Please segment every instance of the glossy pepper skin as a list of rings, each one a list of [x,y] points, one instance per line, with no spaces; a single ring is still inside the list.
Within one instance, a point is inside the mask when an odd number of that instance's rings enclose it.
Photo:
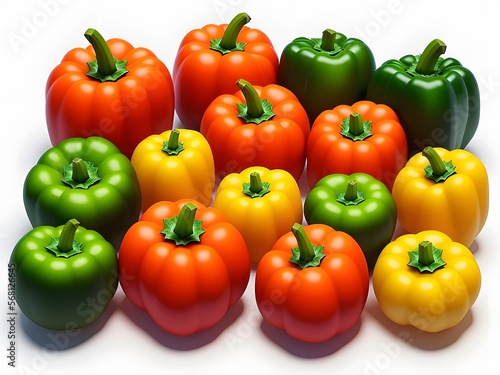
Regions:
[[[223,212],[229,221],[238,228],[245,239],[252,263],[257,263],[267,251],[271,250],[273,245],[279,237],[289,231],[291,226],[297,222],[301,223],[303,219],[302,199],[298,184],[290,173],[284,170],[261,167],[249,167],[239,173],[232,173],[226,176],[220,183],[217,189],[213,206]]]
[[[488,175],[484,164],[475,156],[466,150],[458,149],[449,151],[443,148],[426,147],[423,152],[413,156],[397,176],[392,193],[398,209],[398,218],[400,225],[410,233],[415,233],[425,230],[438,230],[446,234],[454,240],[469,247],[482,229],[487,219],[489,208],[489,188]]]
[[[137,144],[151,134],[159,133],[172,128],[174,112],[174,98],[173,83],[170,73],[164,63],[151,51],[142,47],[135,48],[127,41],[117,38],[106,41],[95,29],[88,29],[85,36],[91,44],[86,48],[75,48],[69,51],[49,75],[46,86],[46,121],[51,142],[53,146],[67,138],[74,137],[100,136],[109,140],[119,148],[121,152],[130,158]]]
[[[131,162],[136,170],[142,194],[142,212],[158,201],[174,201],[186,198],[194,199],[206,206],[211,205],[215,182],[214,162],[210,145],[203,135],[196,131],[188,129],[175,129],[166,131],[160,134],[154,134],[141,141],[134,151]]]
[[[129,226],[136,222],[140,214],[141,202],[141,192],[136,173],[129,159],[124,155],[109,141],[101,137],[79,138],[75,137],[66,139],[42,154],[36,165],[32,167],[25,179],[23,190],[23,196],[25,209],[32,226],[48,225],[57,226],[73,218],[77,219],[84,228],[96,230],[118,249],[122,238]]]
[[[268,36],[261,30],[244,26],[250,21],[250,17],[245,13],[239,13],[227,24],[216,25],[210,24],[188,32],[181,41],[174,63],[173,74],[175,93],[175,104],[176,112],[184,128],[199,130],[202,117],[206,109],[213,100],[223,94],[231,94],[235,93],[234,84],[239,79],[245,79],[253,84],[263,86],[277,82],[278,56]]]
[[[264,319],[270,324],[283,330],[296,339],[310,343],[319,343],[327,340],[350,329],[359,319],[366,303],[369,286],[369,274],[363,253],[355,240],[347,234],[322,224],[303,226],[296,223],[288,233],[279,238],[268,253],[264,255],[257,267],[255,277],[255,295],[258,307]]]
[[[370,100],[388,105],[396,112],[405,130],[408,142],[409,157],[422,151],[425,146],[440,147],[448,149],[465,148],[476,132],[480,115],[480,94],[477,82],[472,72],[455,59],[450,57],[446,58],[440,56],[446,52],[446,45],[439,39],[432,40],[421,55],[407,55],[398,60],[394,59],[388,61],[381,65],[373,74],[368,87],[366,97]]]
[[[250,273],[250,262],[245,242],[238,230],[226,220],[225,216],[217,209],[204,207],[200,202],[189,199],[182,199],[174,202],[162,201],[153,204],[129,230],[125,236],[119,252],[119,264],[120,276],[125,280],[121,285],[128,299],[136,306],[146,311],[157,325],[167,332],[181,336],[188,336],[212,327],[222,319],[230,306],[237,302],[243,294],[248,284]]]
[[[326,176],[317,183],[307,195],[304,204],[304,215],[308,224],[325,224],[337,230],[346,232],[354,238],[361,247],[367,260],[368,266],[371,273],[381,251],[392,239],[397,221],[397,209],[395,201],[386,186],[370,175],[363,173],[355,173],[350,175],[340,174],[333,174]]]
[[[19,307],[28,318],[44,328],[56,330],[72,330],[86,326],[97,320],[107,308],[117,289],[118,283],[118,263],[115,248],[96,231],[84,229],[77,220],[71,219],[65,224],[57,227],[47,226],[39,226],[26,233],[15,245],[10,258],[10,264],[15,268],[15,296]]]
[[[481,285],[481,273],[478,265],[471,251],[465,246],[452,240],[442,232],[431,230],[401,236],[386,246],[380,255],[374,270],[372,278],[374,292],[381,309],[390,320],[401,325],[409,325],[426,332],[439,332],[455,326],[460,323],[475,302],[479,294]]]
[[[359,172],[367,173],[381,181],[391,190],[397,173],[403,168],[408,159],[406,135],[395,112],[388,106],[365,100],[361,100],[350,106],[341,104],[331,109],[323,111],[314,122],[307,142],[307,178],[310,189],[323,177],[333,173],[349,174]]]
[[[288,171],[298,182],[303,172],[306,160],[306,146],[310,128],[307,115],[302,105],[294,94],[283,86],[272,84],[264,86],[253,86],[250,82],[241,79],[236,82],[240,90],[233,95],[228,94],[219,96],[209,105],[202,119],[200,131],[207,139],[213,151],[215,164],[216,176],[222,178],[230,173],[238,173],[251,166],[261,166],[271,169],[282,169]]]
[[[278,83],[286,87],[296,94],[306,110],[311,124],[322,111],[333,108],[342,104],[350,105],[365,98],[368,83],[375,69],[375,61],[372,51],[363,41],[355,38],[348,38],[343,34],[336,32],[331,29],[326,29],[323,33],[322,38],[312,38],[298,37],[284,47],[281,55],[278,73]]]

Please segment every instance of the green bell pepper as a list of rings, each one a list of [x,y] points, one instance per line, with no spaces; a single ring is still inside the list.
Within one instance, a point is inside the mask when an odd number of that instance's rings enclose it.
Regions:
[[[379,254],[388,243],[392,240],[397,222],[397,210],[395,202],[390,192],[384,184],[370,175],[363,173],[355,173],[350,175],[340,174],[330,174],[318,181],[307,195],[304,204],[304,215],[308,224],[325,224],[337,230],[345,232],[352,236],[358,243],[364,252],[370,272],[372,271]]]
[[[409,157],[421,151],[427,146],[438,147],[449,149],[465,148],[473,137],[477,129],[480,115],[480,94],[478,84],[472,72],[455,59],[440,57],[446,50],[446,45],[438,38],[429,43],[421,55],[407,55],[398,60],[390,60],[381,65],[373,74],[367,89],[367,99],[390,106],[397,114],[407,134]]]
[[[80,328],[90,324],[99,318],[106,309],[115,293],[118,285],[118,261],[115,249],[97,231],[88,230],[80,226],[78,220],[72,219],[65,224],[57,227],[45,226],[35,227],[21,238],[14,247],[10,259],[10,266],[15,274],[15,297],[21,311],[31,320],[42,327],[59,330]]]
[[[96,230],[118,250],[121,241],[128,228],[138,220],[141,208],[141,193],[136,173],[129,159],[124,155],[108,140],[98,136],[86,138],[69,138],[49,149],[41,156],[37,163],[29,172],[25,180],[23,195],[26,212],[33,227],[44,225],[58,226],[75,217],[86,228]]]
[[[298,98],[307,112],[311,125],[321,112],[341,104],[351,105],[364,98],[367,86],[370,78],[375,69],[375,60],[372,52],[368,46],[360,40],[355,38],[348,38],[342,34],[327,28],[323,33],[322,38],[312,38],[300,37],[295,39],[283,49],[278,70],[278,83],[292,91]]]

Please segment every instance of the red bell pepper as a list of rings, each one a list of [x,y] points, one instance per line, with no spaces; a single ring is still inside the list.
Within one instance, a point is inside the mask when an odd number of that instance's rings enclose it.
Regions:
[[[115,144],[123,154],[130,158],[137,144],[149,135],[169,130],[173,127],[174,103],[173,81],[167,68],[150,50],[141,47],[135,48],[123,39],[111,39],[106,42],[96,30],[88,29],[85,36],[91,44],[86,48],[75,48],[69,51],[51,73],[46,84],[46,121],[51,142],[53,146],[66,138],[77,137],[101,136]]]
[[[207,208],[195,200],[184,199],[173,202],[163,201],[155,203],[146,210],[138,222],[130,227],[123,240],[119,252],[119,270],[122,289],[130,301],[136,306],[148,312],[156,324],[167,332],[181,336],[187,336],[212,327],[222,319],[229,308],[240,299],[248,284],[250,273],[250,259],[244,239],[236,227],[229,223],[222,212],[214,208]]]
[[[317,117],[312,126],[307,146],[307,179],[311,188],[322,178],[330,174],[350,174],[360,172],[368,174],[383,182],[391,192],[395,178],[399,171],[405,166],[408,156],[406,135],[395,112],[389,106],[364,100],[355,103],[351,106],[347,105],[340,105],[330,110],[325,110]]]
[[[211,24],[188,32],[182,40],[174,62],[173,73],[175,89],[175,101],[176,113],[185,128],[199,130],[202,117],[206,109],[215,98],[223,94],[231,94],[235,92],[234,84],[238,79],[242,78],[251,82],[256,85],[265,85],[277,82],[277,75],[279,60],[278,56],[268,36],[259,30],[245,26],[251,19],[246,13],[240,13],[228,24],[217,25]]]
[[[300,179],[304,169],[306,158],[306,145],[310,130],[310,126],[307,113],[295,95],[285,87],[275,84],[271,84],[264,86],[253,86],[245,80],[241,79],[236,82],[240,90],[232,96],[228,94],[217,97],[206,110],[201,123],[200,131],[205,137],[212,148],[214,157],[216,177],[222,178],[230,173],[237,173],[253,166],[261,166],[270,169],[282,169],[290,173],[296,180]]]
[[[362,250],[355,240],[349,235],[323,224],[314,224],[303,227],[299,223],[292,225],[292,230],[278,240],[271,251],[265,254],[259,263],[256,271],[255,294],[258,307],[265,320],[270,324],[285,331],[291,336],[299,340],[312,343],[322,342],[348,330],[359,320],[367,299],[369,284],[369,273],[366,261]]]

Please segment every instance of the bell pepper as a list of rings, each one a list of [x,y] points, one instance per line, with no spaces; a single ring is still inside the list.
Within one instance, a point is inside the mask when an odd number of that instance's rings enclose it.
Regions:
[[[254,86],[245,80],[241,79],[236,82],[240,90],[233,95],[228,94],[217,97],[208,107],[202,119],[200,131],[206,138],[211,146],[214,156],[216,176],[222,178],[230,173],[237,173],[252,166],[263,166],[270,169],[283,169],[291,173],[296,180],[300,179],[304,169],[306,158],[306,143],[309,135],[310,127],[307,115],[303,107],[295,95],[284,87],[274,84],[263,86]]]
[[[223,212],[227,218],[241,233],[245,240],[252,263],[258,263],[262,256],[271,249],[276,240],[282,235],[289,231],[294,223],[303,221],[302,197],[298,184],[291,174],[284,170],[278,169],[271,169],[257,166],[248,168],[239,173],[232,173],[223,178],[216,191],[213,206]]]
[[[105,311],[117,290],[118,282],[118,262],[115,248],[96,231],[84,229],[76,219],[69,219],[66,224],[55,227],[49,226],[38,226],[26,233],[16,244],[11,254],[10,263],[15,270],[15,298],[20,309],[31,321],[45,328],[56,330],[72,330],[84,327],[96,321]]]
[[[157,58],[153,52],[145,48],[135,48],[127,41],[117,38],[106,41],[95,29],[88,29],[84,35],[91,44],[86,48],[75,48],[66,53],[60,64],[53,69],[48,78],[46,86],[46,120],[52,146],[67,138],[78,137],[100,136],[109,140],[117,146],[123,154],[130,158],[137,144],[148,135],[172,129],[174,113],[174,96],[172,79],[169,71],[163,62]]]
[[[367,260],[369,270],[372,271],[378,257],[383,248],[391,241],[395,231],[397,220],[397,211],[396,204],[390,192],[382,182],[365,173],[355,173],[350,175],[340,174],[332,174],[324,177],[314,186],[306,196],[304,204],[304,215],[308,224],[324,224],[336,229],[347,233],[355,239],[361,247]]]
[[[73,218],[77,219],[84,228],[96,230],[117,249],[125,232],[139,217],[141,205],[141,192],[135,171],[129,159],[124,155],[109,141],[101,137],[94,136],[87,138],[69,138],[44,152],[26,176],[23,189],[23,196],[25,209],[32,226],[48,225],[58,226]]]
[[[174,62],[173,73],[175,92],[175,104],[176,112],[184,128],[199,130],[202,117],[206,109],[214,99],[223,94],[231,94],[235,91],[234,84],[238,79],[242,78],[256,85],[265,85],[277,82],[277,74],[279,59],[270,39],[265,33],[258,29],[246,27],[251,18],[245,13],[239,13],[227,24],[216,25],[208,24],[199,29],[192,30],[185,35],[181,42]]]
[[[210,146],[206,139],[199,132],[188,129],[175,129],[166,131],[160,134],[151,135],[139,143],[132,156],[131,162],[136,170],[142,194],[142,212],[158,201],[174,201],[185,198],[194,199],[206,206],[211,205],[215,184],[214,160]]]
[[[125,236],[119,251],[119,271],[123,281],[121,286],[128,299],[137,307],[146,311],[157,325],[167,332],[180,336],[187,336],[207,329],[218,323],[225,315],[229,307],[236,303],[243,294],[248,284],[250,273],[250,262],[245,242],[238,230],[230,224],[219,210],[205,206],[195,200],[182,199],[174,202],[161,201],[154,204],[145,211],[138,222],[131,227]]]
[[[335,173],[348,174],[359,172],[367,173],[381,181],[391,190],[396,175],[408,160],[406,135],[395,112],[389,107],[383,104],[379,104],[365,100],[355,102],[352,106],[346,105],[340,105],[332,109],[323,111],[316,119],[312,126],[307,145],[307,178],[310,189],[324,176]]]
[[[474,136],[478,126],[480,114],[480,94],[478,85],[473,73],[454,58],[444,58],[440,56],[446,52],[446,45],[440,39],[434,39],[427,46],[421,55],[407,55],[398,60],[392,59],[385,62],[374,72],[368,85],[367,94],[367,99],[388,105],[396,112],[407,135],[409,156],[421,152],[426,146],[441,147],[448,149],[465,148]]]
[[[359,319],[366,303],[369,286],[369,275],[366,262],[360,247],[352,237],[345,233],[322,224],[315,224],[303,227],[296,222],[291,230],[276,241],[271,251],[264,255],[257,267],[255,275],[255,296],[258,308],[265,321],[271,325],[283,330],[293,338],[310,343],[319,343],[332,338],[350,329]]]
[[[439,332],[455,326],[462,321],[478,297],[481,285],[481,275],[479,267],[471,251],[464,245],[453,241],[441,231],[429,230],[413,234],[402,235],[386,246],[381,253],[374,270],[372,280],[374,293],[381,309],[387,318],[400,325],[410,325],[422,331],[429,332]]]
[[[466,150],[458,149],[449,151],[443,148],[434,148],[427,146],[422,153],[414,155],[396,177],[392,193],[398,209],[398,221],[405,230],[411,233],[434,229],[445,233],[455,241],[469,247],[473,242],[482,229],[487,219],[489,208],[489,185],[487,172],[483,163],[474,155]]]
[[[280,59],[278,71],[278,83],[286,87],[296,94],[306,110],[311,124],[322,111],[333,108],[342,104],[350,105],[365,98],[366,90],[371,76],[375,70],[375,61],[372,51],[363,41],[355,38],[348,38],[343,34],[330,29],[323,30],[322,38],[312,38],[298,37],[284,47]]]

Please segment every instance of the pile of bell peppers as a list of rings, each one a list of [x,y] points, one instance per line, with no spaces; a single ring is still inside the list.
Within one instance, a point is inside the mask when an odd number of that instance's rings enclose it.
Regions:
[[[106,40],[93,28],[84,32],[90,46],[70,50],[48,76],[46,87],[46,122],[52,147],[42,154],[25,179],[23,195],[26,212],[33,229],[23,236],[12,251],[11,262],[16,268],[16,299],[25,316],[49,330],[91,325],[104,313],[120,284],[131,304],[147,312],[160,329],[184,337],[216,326],[249,286],[251,272],[255,272],[255,303],[265,321],[300,341],[318,344],[352,328],[359,320],[367,300],[370,278],[381,310],[390,321],[432,333],[457,326],[480,295],[481,271],[470,248],[486,223],[489,205],[488,175],[483,162],[465,148],[473,138],[479,123],[480,106],[478,85],[471,71],[454,58],[442,58],[447,46],[439,39],[432,40],[421,54],[390,60],[377,67],[371,49],[362,41],[327,28],[320,38],[297,37],[284,47],[280,58],[265,32],[247,27],[251,16],[241,12],[226,24],[211,24],[189,31],[179,44],[172,74],[153,52],[118,38]],[[96,295],[101,303],[98,310],[87,309],[86,301]],[[174,128],[174,111],[182,124]],[[451,281],[456,288],[452,296],[447,286]],[[397,225],[405,234],[396,235]]]

